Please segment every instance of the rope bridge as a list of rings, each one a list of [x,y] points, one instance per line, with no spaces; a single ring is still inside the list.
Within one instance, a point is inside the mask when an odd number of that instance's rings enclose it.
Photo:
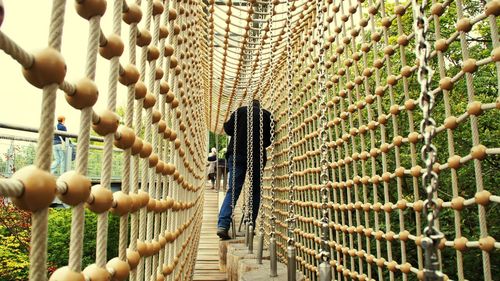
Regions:
[[[498,177],[500,86],[500,43],[498,35],[499,1],[398,1],[370,0],[284,1],[114,0],[74,0],[77,13],[89,23],[85,72],[77,83],[65,80],[67,66],[61,53],[66,0],[53,0],[47,48],[31,54],[0,29],[0,48],[20,64],[27,82],[42,90],[40,128],[35,165],[18,170],[10,179],[0,179],[0,195],[10,197],[18,207],[32,212],[29,280],[47,280],[47,209],[56,196],[72,207],[70,251],[67,267],[59,268],[49,278],[55,280],[191,280],[199,240],[204,198],[207,131],[221,132],[223,124],[235,109],[256,97],[274,115],[273,142],[268,150],[268,164],[264,171],[260,217],[255,227],[266,246],[276,249],[277,259],[302,272],[308,280],[416,280],[476,279],[492,280],[499,274]],[[81,114],[75,170],[56,178],[49,173],[56,99],[61,95]],[[91,128],[104,138],[103,166],[100,184],[92,186],[86,175]],[[82,268],[83,231],[85,207],[98,215],[95,264]],[[113,194],[110,190],[113,145],[124,152],[122,191]],[[118,257],[107,257],[108,211],[120,217]],[[107,92],[95,85],[97,60],[109,60]],[[123,121],[116,114],[117,94],[125,94],[127,102]],[[97,113],[93,108],[99,93],[107,98],[107,109]],[[101,18],[110,16],[113,21],[111,32],[101,30]],[[11,16],[5,7],[5,21]],[[128,58],[121,57],[127,47]]]

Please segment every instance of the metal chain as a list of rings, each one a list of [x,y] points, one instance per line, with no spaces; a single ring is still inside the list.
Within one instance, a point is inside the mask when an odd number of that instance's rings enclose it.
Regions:
[[[287,19],[286,23],[287,27],[287,89],[288,93],[287,100],[287,111],[288,133],[288,170],[289,190],[288,219],[287,218],[288,225],[288,245],[293,245],[295,244],[293,232],[295,228],[296,220],[294,210],[294,174],[293,176],[294,170],[293,163],[294,153],[292,148],[293,142],[293,132],[292,95],[292,62],[291,58],[292,53],[291,38],[292,34],[291,29],[291,20],[292,16],[291,11],[290,1],[287,1]]]
[[[238,115],[238,111],[236,108],[235,115],[233,133],[233,160],[232,175],[232,179],[231,202],[232,214],[231,212],[232,229],[233,239],[237,238],[236,237],[236,225],[234,220],[235,206],[235,182],[236,184],[235,175],[236,177],[235,170],[236,172],[235,164],[236,158],[235,160],[237,144],[236,146],[237,138],[237,129]]]
[[[415,19],[414,22],[414,27],[416,38],[416,46],[415,50],[419,65],[417,78],[420,85],[420,92],[419,105],[423,114],[423,119],[420,124],[420,130],[424,140],[424,145],[421,150],[422,158],[426,166],[422,176],[422,183],[427,194],[427,198],[424,202],[424,214],[428,220],[428,225],[424,230],[425,237],[422,242],[425,253],[424,280],[443,280],[443,273],[439,270],[438,251],[438,246],[441,240],[444,236],[435,226],[435,220],[439,214],[439,207],[434,197],[438,187],[438,177],[437,173],[433,171],[433,166],[436,161],[437,149],[431,142],[436,132],[436,123],[432,116],[432,111],[435,105],[435,98],[433,92],[428,90],[433,72],[428,64],[431,48],[429,43],[426,39],[426,35],[428,31],[429,24],[425,14],[425,8],[427,5],[427,0],[423,0],[419,7],[418,0],[412,0]]]
[[[323,1],[317,1],[317,25],[319,46],[319,65],[317,70],[318,74],[318,85],[320,93],[320,105],[321,115],[319,119],[319,123],[321,143],[320,152],[321,150],[321,172],[320,176],[321,184],[321,194],[322,202],[321,206],[322,212],[321,224],[322,228],[322,237],[320,256],[323,261],[329,261],[330,257],[330,252],[328,244],[329,236],[329,227],[328,192],[329,194],[328,185],[329,181],[328,164],[328,149],[327,145],[328,139],[327,124],[328,122],[326,114],[327,104],[327,95],[325,85],[325,65],[324,56],[325,51],[323,47],[324,45],[324,31],[323,24],[324,18],[323,5]]]
[[[264,165],[263,167],[264,158],[263,154],[264,150],[263,139],[263,112],[262,107],[259,107],[259,150],[259,161],[260,159],[259,168],[259,177],[260,195],[261,203],[259,207],[260,218],[259,231],[262,235],[264,232],[264,222],[265,216],[262,205],[263,205],[262,199],[263,193],[263,173]],[[261,5],[265,5],[265,12],[271,11],[270,19],[272,16],[272,9],[269,9],[272,0],[268,0],[267,3]],[[263,68],[263,58],[260,58],[259,63],[259,76],[262,76]],[[259,101],[261,101],[263,96],[262,94],[263,90],[259,90],[258,97]],[[264,36],[259,36],[261,43],[261,50],[264,44],[262,37]],[[266,15],[264,14],[261,18],[265,19]],[[259,31],[262,27],[262,22],[259,27]],[[264,9],[261,10],[264,11]]]

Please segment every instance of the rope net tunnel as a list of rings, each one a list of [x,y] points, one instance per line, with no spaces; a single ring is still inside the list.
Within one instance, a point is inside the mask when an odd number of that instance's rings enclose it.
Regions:
[[[500,273],[499,185],[500,45],[498,34],[499,0],[413,1],[360,0],[294,1],[254,1],[145,0],[129,1],[81,0],[73,1],[53,0],[47,49],[32,53],[16,43],[16,34],[5,34],[0,27],[0,49],[21,65],[26,82],[42,90],[39,139],[34,165],[22,168],[9,179],[0,179],[0,196],[10,197],[15,205],[32,213],[29,280],[46,280],[48,208],[56,196],[72,207],[70,251],[67,267],[59,268],[50,276],[51,280],[141,280],[192,280],[203,212],[207,132],[222,133],[223,124],[236,109],[257,97],[274,116],[273,134],[263,178],[261,211],[257,225],[267,246],[275,242],[278,260],[301,271],[307,280],[412,280],[421,279],[494,280]],[[63,97],[81,115],[75,169],[56,178],[49,173],[54,132],[55,102]],[[67,66],[62,53],[64,20],[68,9],[74,9],[89,25],[85,71],[76,83],[65,79]],[[95,263],[82,268],[82,251],[85,208],[98,215]],[[92,186],[87,174],[91,130],[105,138],[100,184]],[[118,257],[107,257],[108,211],[120,218]],[[110,187],[114,147],[124,151],[121,191],[112,193]],[[95,84],[97,62],[109,62],[107,90]],[[124,95],[126,102],[125,117],[117,116],[117,96]],[[106,100],[106,111],[93,110],[99,95]],[[101,18],[112,17],[112,30],[102,30]],[[6,22],[10,16],[8,8],[3,9]],[[290,246],[295,252],[292,260],[288,255]]]

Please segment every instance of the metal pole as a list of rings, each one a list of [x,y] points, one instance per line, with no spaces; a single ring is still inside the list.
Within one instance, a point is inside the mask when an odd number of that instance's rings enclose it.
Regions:
[[[249,228],[248,234],[249,236],[248,241],[248,245],[249,253],[252,254],[253,252],[253,239],[254,235],[253,234],[254,228],[252,223],[249,223],[248,230]]]
[[[295,246],[291,245],[290,244],[287,248],[287,257],[288,277],[287,281],[296,281],[296,250]]]
[[[270,277],[277,277],[277,258],[276,243],[276,239],[275,237],[271,237],[270,240],[269,248],[270,252]]]
[[[263,232],[259,232],[258,244],[257,255],[257,262],[258,264],[262,264],[263,263],[262,260],[264,244],[264,234]]]

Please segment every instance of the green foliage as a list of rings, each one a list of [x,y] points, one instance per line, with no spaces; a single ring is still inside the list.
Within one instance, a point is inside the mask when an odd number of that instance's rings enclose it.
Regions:
[[[51,266],[58,267],[67,265],[69,250],[69,246],[71,227],[71,209],[51,209],[49,215],[48,242],[48,261]],[[97,215],[87,210],[85,211],[85,222],[83,246],[83,258],[82,263],[84,267],[95,262],[96,253],[97,221]],[[119,219],[115,216],[108,214],[108,234],[107,255],[109,259],[118,255],[118,247]]]

